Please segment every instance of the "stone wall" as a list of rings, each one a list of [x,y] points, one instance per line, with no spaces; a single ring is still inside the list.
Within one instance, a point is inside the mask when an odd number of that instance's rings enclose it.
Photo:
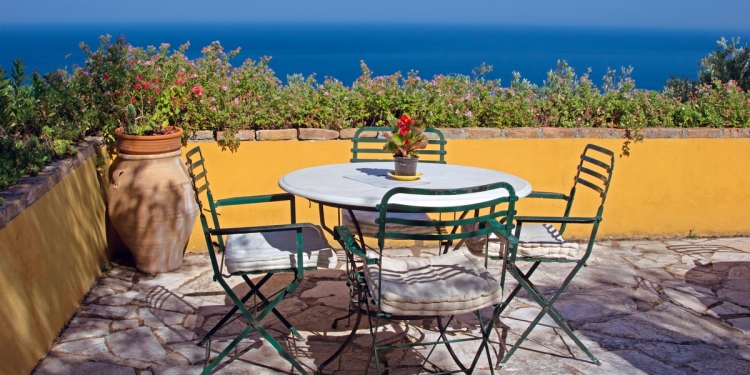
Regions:
[[[526,127],[505,129],[491,128],[438,128],[443,134],[446,139],[536,138],[585,138],[589,139],[604,138],[625,138],[627,130],[610,128],[560,128],[556,127],[540,128]],[[339,131],[314,128],[302,128],[298,129],[260,130],[240,130],[235,136],[243,141],[294,140],[324,140],[351,139],[354,135],[356,128],[343,129]],[[662,138],[685,139],[710,138],[750,138],[750,128],[729,128],[725,129],[709,128],[645,128],[640,131],[644,138]],[[223,132],[204,130],[195,132],[191,137],[189,141],[224,141]]]

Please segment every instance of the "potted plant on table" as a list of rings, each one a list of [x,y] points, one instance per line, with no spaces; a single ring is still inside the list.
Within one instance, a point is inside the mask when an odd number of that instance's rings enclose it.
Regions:
[[[426,148],[428,141],[427,137],[424,133],[424,129],[418,126],[419,120],[404,115],[398,119],[390,117],[389,121],[393,129],[391,133],[384,133],[387,142],[382,150],[392,152],[394,157],[395,167],[395,175],[400,176],[415,176],[417,167],[419,150]]]

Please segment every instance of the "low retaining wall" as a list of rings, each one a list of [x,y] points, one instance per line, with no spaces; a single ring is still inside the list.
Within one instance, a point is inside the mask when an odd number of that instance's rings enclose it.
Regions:
[[[750,178],[746,172],[750,154],[750,129],[643,129],[644,142],[631,145],[631,156],[616,158],[614,176],[599,237],[638,238],[696,235],[705,236],[748,235],[750,231]],[[549,128],[487,129],[443,128],[447,140],[447,163],[475,166],[512,173],[529,181],[535,190],[569,192],[580,155],[586,144],[593,143],[609,148],[619,155],[623,142],[623,131],[612,129],[571,129]],[[279,192],[278,179],[285,174],[305,167],[349,161],[352,131],[347,129],[338,134],[327,133],[331,141],[299,141],[312,136],[304,129],[253,132],[253,139],[275,139],[279,141],[245,141],[235,153],[224,151],[214,142],[189,142],[186,150],[201,145],[206,161],[212,190],[217,198]],[[221,208],[222,226],[241,226],[283,222],[289,218],[279,203]],[[562,214],[563,206],[548,200],[522,200],[517,207],[522,214]],[[317,207],[300,198],[298,204],[298,220],[319,223]],[[188,251],[206,251],[206,246],[198,222],[188,245]],[[573,214],[592,215],[596,212],[592,200],[582,199]],[[568,228],[569,236],[575,238],[588,236],[587,229],[573,227]],[[338,219],[336,210],[328,209],[326,222],[334,222]]]
[[[95,165],[95,150],[99,147],[97,143],[86,143],[76,157],[55,162],[48,166],[36,177],[22,178],[19,184],[0,194],[5,201],[0,207],[0,295],[2,299],[0,312],[0,374],[29,374],[43,356],[75,311],[85,294],[108,261],[105,221],[105,206]]]

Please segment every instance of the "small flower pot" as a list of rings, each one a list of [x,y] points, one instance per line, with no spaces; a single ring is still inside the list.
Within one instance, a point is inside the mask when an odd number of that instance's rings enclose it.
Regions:
[[[395,169],[394,173],[398,176],[415,176],[417,171],[418,157],[394,157]]]

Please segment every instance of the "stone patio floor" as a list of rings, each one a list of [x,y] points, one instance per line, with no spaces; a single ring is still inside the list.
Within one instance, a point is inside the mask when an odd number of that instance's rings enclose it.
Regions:
[[[612,373],[617,374],[750,374],[750,238],[723,238],[640,241],[601,241],[589,261],[556,304],[581,339],[603,363],[601,367],[590,363],[586,355],[547,317],[500,373],[522,372],[560,374]],[[207,254],[186,254],[184,267],[175,272],[153,276],[140,273],[118,264],[96,282],[70,322],[32,374],[199,374],[206,359],[206,349],[195,344],[233,305],[214,281]],[[337,349],[350,329],[344,321],[333,331],[331,321],[346,311],[348,293],[341,270],[321,270],[307,273],[300,287],[278,307],[304,338],[295,341],[275,318],[265,321],[265,327],[312,372]],[[291,366],[277,355],[274,349],[256,333],[249,336],[217,367],[220,374],[264,374],[291,373]],[[499,327],[493,335],[493,363],[502,352],[500,340],[512,345],[539,310],[523,291],[501,317]],[[368,354],[369,336],[364,321],[354,342],[339,359],[326,368],[326,374],[363,374]],[[435,321],[418,321],[411,324],[386,324],[385,340],[400,342],[435,338]],[[426,348],[391,351],[384,364],[391,374],[412,374]],[[571,266],[545,263],[535,274],[536,283],[546,293],[555,290]],[[215,357],[246,325],[239,319],[221,330],[213,342],[211,357]],[[475,316],[463,314],[450,326],[450,334],[457,338],[477,334]],[[429,370],[457,370],[446,350],[439,347],[431,357]],[[387,256],[427,256],[437,253],[435,248],[387,249]],[[458,346],[457,354],[468,359],[476,352],[476,342]],[[268,288],[289,282],[289,275],[272,276]],[[240,278],[231,278],[234,290],[242,296],[247,290]],[[488,363],[483,355],[477,373],[489,373]],[[499,275],[499,264],[493,264],[490,271]]]

